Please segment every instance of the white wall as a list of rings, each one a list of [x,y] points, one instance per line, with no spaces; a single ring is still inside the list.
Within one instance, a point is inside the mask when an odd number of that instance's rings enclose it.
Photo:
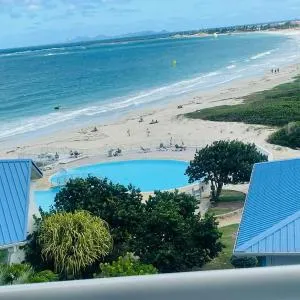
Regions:
[[[19,248],[18,246],[13,246],[15,247],[8,248],[8,255],[7,259],[9,264],[18,264],[24,261],[25,257],[24,251]]]

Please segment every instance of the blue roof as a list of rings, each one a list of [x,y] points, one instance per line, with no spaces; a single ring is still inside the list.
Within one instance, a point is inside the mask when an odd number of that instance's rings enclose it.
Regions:
[[[28,221],[28,213],[30,194],[30,184],[31,178],[38,178],[42,177],[42,173],[31,160],[0,160],[0,247],[4,247],[20,243],[26,240]]]
[[[300,237],[300,159],[292,159],[294,160],[276,161],[256,164],[253,169],[250,185],[237,238],[234,253],[283,253],[300,252],[300,246],[297,241]]]

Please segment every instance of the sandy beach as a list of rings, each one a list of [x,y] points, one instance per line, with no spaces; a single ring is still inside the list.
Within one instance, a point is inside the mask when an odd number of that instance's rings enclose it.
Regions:
[[[258,125],[252,125],[239,123],[215,122],[186,119],[182,114],[209,107],[228,104],[228,105],[237,104],[243,102],[243,97],[252,93],[269,89],[279,84],[291,81],[293,77],[299,73],[300,65],[296,64],[281,68],[279,75],[268,72],[262,76],[234,81],[212,89],[192,94],[186,95],[167,104],[145,109],[136,109],[116,122],[109,122],[102,124],[95,123],[88,127],[78,130],[57,132],[56,135],[39,137],[22,144],[18,144],[8,148],[5,142],[1,144],[0,153],[1,157],[32,157],[41,153],[46,152],[65,154],[70,150],[77,150],[87,157],[69,164],[64,167],[90,163],[96,161],[108,160],[107,155],[109,149],[120,148],[123,152],[123,156],[114,159],[128,159],[152,157],[176,158],[186,160],[190,160],[193,156],[196,147],[200,148],[216,140],[225,139],[238,139],[245,142],[253,142],[269,151],[273,154],[274,159],[297,157],[300,153],[299,151],[268,144],[265,139],[276,129]],[[183,144],[188,147],[188,151],[183,152],[168,151],[164,152],[156,150],[162,142],[165,145],[174,144]],[[300,31],[291,31],[284,34],[297,34],[297,39],[300,35]],[[152,149],[147,153],[142,153],[141,147]],[[150,124],[152,120],[159,122],[155,124]],[[138,122],[142,116],[143,122]],[[56,168],[48,173],[54,172]],[[97,131],[93,131],[96,126]]]

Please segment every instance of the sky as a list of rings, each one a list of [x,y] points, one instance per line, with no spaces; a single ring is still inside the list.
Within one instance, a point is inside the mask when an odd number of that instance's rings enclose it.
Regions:
[[[212,27],[291,19],[300,19],[300,0],[252,0],[248,1],[238,0],[117,0],[0,0],[0,49],[25,46],[66,42],[80,36],[87,36],[91,37],[99,35],[111,36],[140,31],[159,31],[163,30],[172,31],[180,31]]]

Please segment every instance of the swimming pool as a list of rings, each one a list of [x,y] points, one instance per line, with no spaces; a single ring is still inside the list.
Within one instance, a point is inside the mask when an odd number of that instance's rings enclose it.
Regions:
[[[53,175],[50,179],[51,183],[55,186],[61,186],[70,179],[80,177],[85,178],[90,175],[102,178],[106,177],[114,183],[119,183],[126,186],[131,184],[138,188],[143,192],[150,192],[156,190],[170,190],[183,187],[188,185],[188,178],[185,174],[188,164],[188,162],[172,160],[134,160],[130,161],[125,161],[94,164],[71,169],[63,170]],[[35,194],[36,203],[45,210],[53,204],[56,193],[59,191],[59,187],[46,191],[37,191]]]

